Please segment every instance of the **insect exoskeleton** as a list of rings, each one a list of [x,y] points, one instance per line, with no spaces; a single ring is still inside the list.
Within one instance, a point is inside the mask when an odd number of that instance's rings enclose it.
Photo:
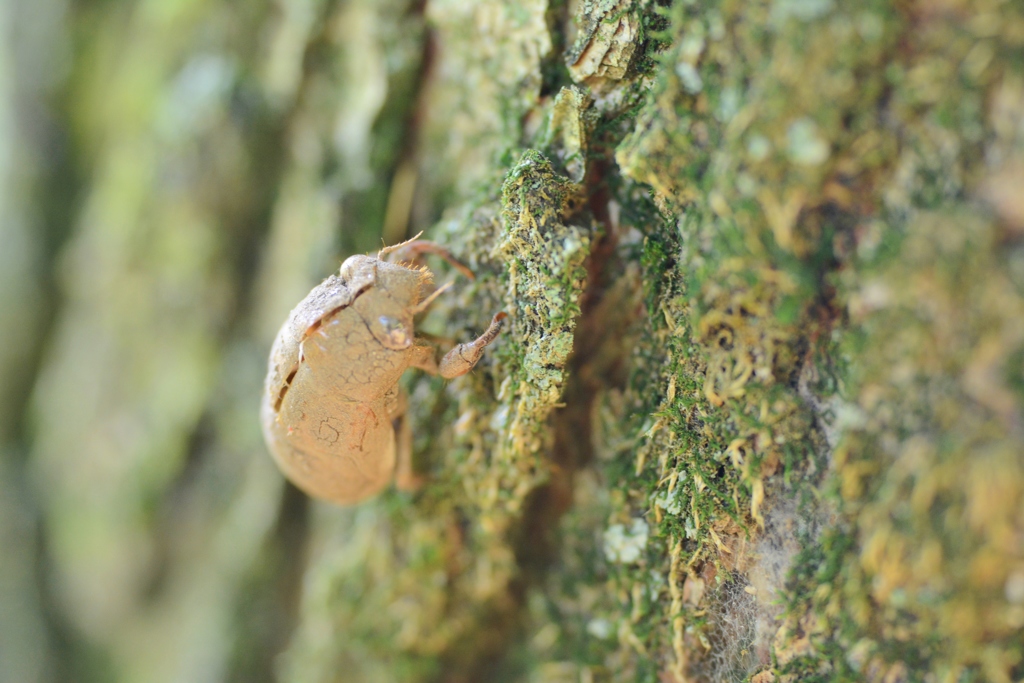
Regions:
[[[311,496],[344,505],[357,503],[378,494],[393,479],[397,458],[408,459],[409,453],[397,453],[394,420],[403,413],[405,402],[398,385],[399,378],[410,366],[451,379],[470,371],[500,331],[506,314],[496,313],[486,331],[473,342],[459,344],[438,361],[434,347],[415,337],[414,319],[444,288],[429,293],[433,279],[429,270],[383,259],[388,254],[410,260],[425,252],[440,254],[470,276],[469,272],[437,244],[415,239],[383,250],[377,256],[355,255],[344,261],[338,274],[328,277],[298,304],[281,328],[272,347],[260,416],[266,442],[281,470],[294,483]],[[412,468],[405,461],[398,468]]]

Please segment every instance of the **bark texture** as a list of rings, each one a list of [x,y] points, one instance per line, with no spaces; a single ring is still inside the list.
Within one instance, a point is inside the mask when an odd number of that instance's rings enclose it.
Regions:
[[[523,0],[263,0],[247,2],[41,0],[0,5],[0,680],[389,682],[1024,681],[1024,5],[1014,0],[754,0]],[[509,313],[506,330],[471,374],[449,382],[414,372],[403,378],[421,487],[346,509],[310,502],[280,477],[260,440],[258,405],[270,342],[292,306],[346,257],[424,231],[477,273],[474,282],[431,260],[439,281],[456,280],[419,324],[443,345],[475,338],[498,310]]]

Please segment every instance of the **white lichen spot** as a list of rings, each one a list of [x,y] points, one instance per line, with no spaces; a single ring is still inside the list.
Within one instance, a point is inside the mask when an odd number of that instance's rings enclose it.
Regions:
[[[564,239],[562,244],[563,260],[564,264],[569,264],[573,259],[576,253],[588,245],[582,240],[575,235],[570,234]]]
[[[868,416],[862,409],[855,404],[833,397],[838,400],[830,401],[834,418],[834,425],[837,430],[841,432],[850,431],[863,428],[868,423]]]
[[[627,564],[635,563],[639,558],[648,541],[649,527],[643,519],[634,519],[628,530],[621,524],[614,524],[609,527],[604,534],[604,551],[607,558],[612,561]]]
[[[608,619],[602,618],[594,618],[587,623],[586,630],[588,634],[596,638],[604,640],[609,638],[613,633],[613,625]]]
[[[724,20],[721,15],[716,11],[712,10],[708,12],[708,35],[712,41],[719,41],[725,38],[726,34],[726,28]]]
[[[797,164],[809,166],[819,165],[829,157],[830,151],[829,144],[821,135],[816,124],[810,118],[802,118],[792,123],[787,130],[788,154],[790,159]]]
[[[507,425],[508,421],[509,408],[508,405],[502,404],[492,415],[490,422],[490,428],[496,431],[501,431]]]
[[[684,528],[685,535],[688,540],[695,540],[697,536],[697,530],[693,523],[692,518],[686,518]]]
[[[746,172],[742,172],[737,175],[735,183],[736,188],[744,197],[752,197],[756,196],[758,189],[758,185],[753,176]]]
[[[666,492],[654,500],[656,505],[669,514],[678,515],[682,514],[683,508],[682,502],[679,499],[679,495],[682,489],[677,487],[673,492]]]
[[[875,643],[869,639],[862,639],[853,645],[848,652],[846,656],[846,661],[853,670],[857,672],[861,672],[876,649]]]
[[[771,151],[772,147],[771,143],[765,136],[758,134],[752,134],[748,140],[747,147],[747,152],[752,161],[759,162],[767,158]]]
[[[1024,572],[1018,571],[1011,574],[1008,578],[1004,587],[1004,591],[1007,601],[1013,604],[1024,604]]]
[[[703,81],[697,69],[692,65],[686,62],[681,62],[676,65],[676,73],[680,80],[683,89],[690,94],[699,94],[703,88]]]
[[[705,34],[703,26],[695,22],[692,27],[682,39],[680,43],[680,60],[687,63],[695,64],[704,50],[706,45]]]
[[[826,15],[833,8],[833,0],[776,0],[771,11],[772,19],[777,22],[781,22],[791,17],[805,21],[810,21]]]
[[[875,13],[871,12],[865,12],[858,16],[856,22],[858,31],[863,39],[868,42],[876,42],[882,38],[885,26],[882,17]]]
[[[453,426],[453,430],[456,435],[463,436],[469,434],[477,415],[475,410],[470,409],[460,414]]]
[[[717,119],[723,123],[729,122],[739,111],[741,103],[741,92],[737,87],[725,87],[721,92],[719,102],[715,112]]]
[[[858,291],[854,292],[848,305],[849,313],[856,318],[862,318],[876,311],[887,308],[894,299],[893,293],[885,282],[881,280],[869,280],[862,285]]]

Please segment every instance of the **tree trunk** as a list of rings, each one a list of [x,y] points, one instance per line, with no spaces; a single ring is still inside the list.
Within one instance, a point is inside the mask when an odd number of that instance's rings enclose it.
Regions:
[[[1014,0],[693,2],[642,0],[284,0],[237,3],[40,1],[0,7],[0,332],[0,681],[661,681],[1024,681],[1024,6]],[[473,282],[430,260],[439,281],[455,280],[418,326],[445,346],[477,336],[497,311],[509,313],[507,329],[472,373],[450,382],[411,371],[403,380],[420,486],[347,509],[309,501],[278,474],[261,440],[257,411],[270,341],[292,307],[345,257],[423,232],[448,248],[477,275]]]

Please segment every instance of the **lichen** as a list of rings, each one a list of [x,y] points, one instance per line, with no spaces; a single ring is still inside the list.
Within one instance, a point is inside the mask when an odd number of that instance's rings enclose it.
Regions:
[[[640,514],[659,521],[659,532],[636,571],[610,570],[612,583],[625,597],[618,608],[633,615],[619,639],[616,670],[641,677],[648,656],[669,679],[716,678],[713,660],[723,661],[721,628],[745,611],[768,626],[777,610],[768,603],[786,594],[789,616],[779,633],[759,636],[774,645],[729,675],[853,675],[842,653],[858,643],[858,667],[874,676],[954,672],[965,665],[996,679],[1013,676],[1019,655],[1010,644],[1021,628],[1011,617],[990,629],[961,618],[954,633],[936,588],[925,605],[914,576],[965,577],[946,594],[965,615],[989,612],[1014,575],[1015,555],[985,556],[993,581],[987,595],[964,568],[942,566],[939,558],[985,544],[942,536],[934,543],[918,528],[893,537],[890,508],[873,500],[868,483],[892,480],[876,444],[880,404],[850,403],[862,369],[882,378],[902,368],[917,352],[906,342],[884,357],[877,352],[901,338],[890,331],[909,324],[906,311],[868,328],[859,309],[892,305],[893,290],[919,301],[935,297],[907,284],[881,285],[855,256],[881,257],[904,277],[950,259],[942,251],[915,260],[896,256],[907,217],[979,183],[977,142],[984,127],[973,89],[999,81],[983,68],[943,96],[937,86],[944,56],[903,67],[893,49],[910,25],[907,17],[879,5],[840,8],[830,3],[732,6],[674,6],[672,47],[660,57],[654,87],[615,157],[624,175],[651,186],[667,221],[636,226],[646,234],[644,281],[660,283],[646,293],[648,320],[640,346],[667,349],[669,359],[634,359],[634,385],[610,405],[606,436],[628,445],[602,466],[615,485],[607,529],[623,527]],[[997,379],[1018,351],[1008,339],[985,354],[972,380],[990,409],[1020,415]],[[905,144],[875,118],[903,68],[913,73],[913,87],[897,87],[893,110]],[[1005,504],[992,504],[992,514],[1014,516],[1015,465],[994,455],[990,471],[1007,475]],[[736,601],[715,603],[710,587],[749,583],[759,598],[742,607]],[[988,52],[980,35],[995,35],[982,12],[956,54]],[[954,212],[946,211],[944,234],[983,234],[988,228]],[[933,20],[921,46],[952,40],[957,29],[944,20]],[[929,303],[929,319],[952,320],[970,305],[952,302],[941,310]],[[1006,131],[985,152],[997,159],[1019,142]],[[876,596],[880,580],[899,584],[891,614],[881,608],[892,595]],[[972,269],[956,281],[984,283],[1008,267],[992,263],[987,278]],[[1016,215],[1006,195],[990,189],[992,206],[1005,217]],[[962,636],[971,645],[940,651],[928,643]],[[941,470],[942,454],[917,456],[924,471]],[[837,273],[855,295],[846,302],[833,289]],[[983,352],[983,338],[966,339],[961,355]],[[645,574],[659,565],[670,579],[660,584]],[[939,364],[947,351],[932,348],[919,353]],[[885,224],[861,222],[882,205]],[[919,392],[900,395],[903,407],[921,401]],[[1013,100],[1015,76],[998,92]],[[642,600],[645,594],[662,595],[661,607]],[[796,511],[780,503],[792,495],[801,503]],[[841,619],[841,612],[859,609],[863,617]],[[995,517],[974,530],[1001,528]],[[918,375],[932,378],[940,365],[930,365]],[[905,517],[928,525],[922,510]],[[1000,131],[1016,128],[1002,113]],[[870,519],[858,512],[863,504],[876,512]],[[915,654],[896,641],[910,637]],[[942,98],[964,102],[955,111]],[[906,623],[922,625],[911,638]],[[867,328],[885,336],[865,339]],[[901,499],[906,488],[885,494]]]
[[[510,418],[508,429],[513,449],[524,452],[540,452],[536,429],[558,401],[564,379],[563,369],[572,350],[575,321],[580,315],[579,297],[585,287],[586,273],[583,265],[589,250],[589,229],[564,224],[565,215],[570,212],[580,189],[553,172],[550,162],[537,152],[530,151],[510,170],[503,188],[503,224],[505,229],[498,249],[506,260],[508,279],[506,299],[514,322],[515,342],[510,351],[522,360],[521,373],[509,373],[504,381],[510,392],[518,397],[507,406]]]
[[[632,58],[638,47],[641,30],[641,20],[631,0],[589,0],[580,4],[577,19],[581,25],[574,45],[567,51],[566,62],[574,81],[588,83],[594,87],[601,87],[603,81],[618,81],[625,77],[630,67]]]

